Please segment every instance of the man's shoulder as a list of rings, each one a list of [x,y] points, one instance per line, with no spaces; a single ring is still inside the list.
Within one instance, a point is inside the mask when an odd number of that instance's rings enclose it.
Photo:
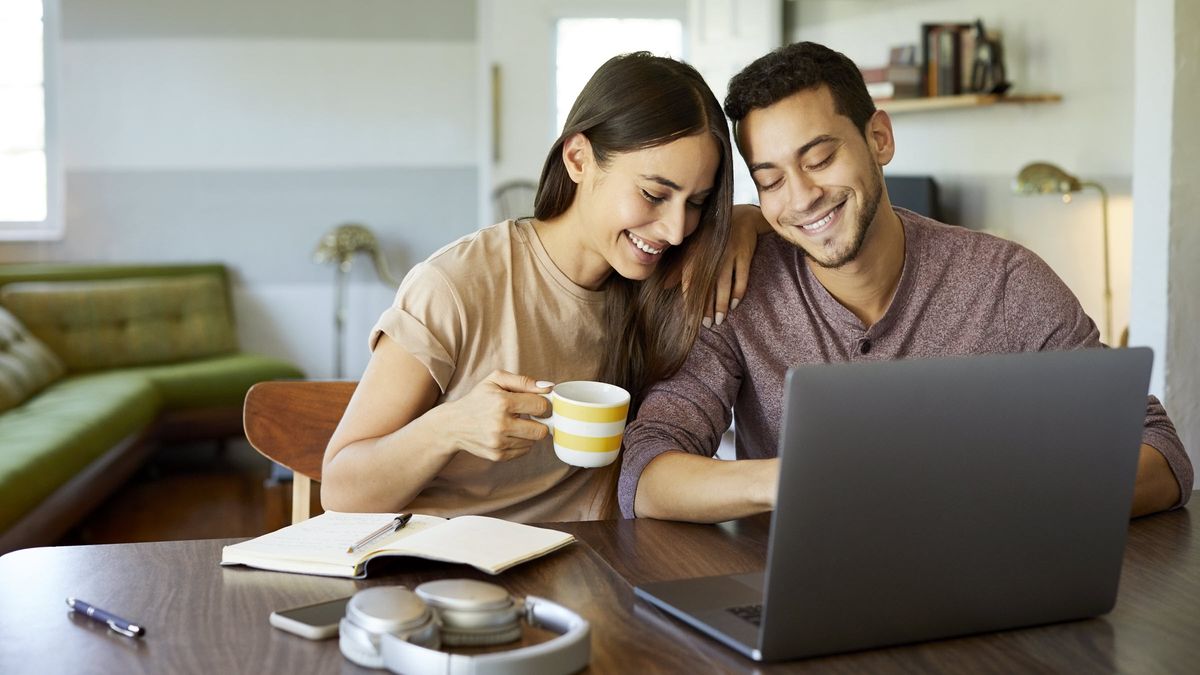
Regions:
[[[1019,243],[989,233],[947,224],[897,209],[909,233],[918,242],[916,247],[926,283],[934,279],[941,290],[974,288],[983,293],[999,284],[1009,298],[1028,296],[1039,298],[1054,296],[1073,297],[1057,273],[1037,254]]]
[[[761,302],[772,305],[784,302],[797,282],[798,270],[804,258],[804,254],[800,249],[772,231],[759,235],[754,255],[751,261],[746,294],[742,301],[752,305]]]
[[[931,254],[932,258],[944,260],[952,264],[961,266],[994,263],[1007,265],[1037,257],[1030,250],[1015,242],[993,234],[961,226],[944,223],[898,207],[893,207],[904,224],[910,239],[915,239],[918,249]]]
[[[773,230],[759,235],[751,270],[751,275],[776,275],[786,270],[791,270],[797,260],[798,252],[796,246],[784,239]]]

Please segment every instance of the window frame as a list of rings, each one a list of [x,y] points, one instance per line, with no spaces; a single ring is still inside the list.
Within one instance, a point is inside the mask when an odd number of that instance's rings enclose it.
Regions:
[[[62,161],[58,88],[59,84],[60,12],[59,0],[41,0],[43,11],[43,66],[44,122],[47,192],[47,212],[45,220],[31,221],[0,221],[0,241],[32,241],[61,240],[65,233],[64,215],[63,211],[65,178]]]

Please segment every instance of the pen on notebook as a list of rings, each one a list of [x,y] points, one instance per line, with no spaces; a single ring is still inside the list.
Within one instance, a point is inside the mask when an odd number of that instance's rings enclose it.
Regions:
[[[402,513],[388,523],[376,530],[368,534],[347,548],[347,553],[353,553],[382,537],[395,532],[404,527],[412,517],[412,513]]]
[[[130,622],[104,610],[72,597],[67,597],[66,602],[71,611],[108,626],[110,630],[125,636],[137,638],[144,637],[146,632],[144,627]]]

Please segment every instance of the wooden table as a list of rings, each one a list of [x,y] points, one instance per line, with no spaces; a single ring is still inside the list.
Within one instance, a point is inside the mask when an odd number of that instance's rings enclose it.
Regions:
[[[1132,521],[1116,610],[1098,619],[780,664],[756,664],[713,642],[634,597],[632,586],[649,581],[760,570],[765,560],[768,519],[762,516],[715,527],[650,521],[612,521],[552,525],[575,534],[581,543],[491,578],[518,595],[533,593],[554,599],[584,614],[593,624],[591,672],[896,672],[947,673],[1084,672],[1183,673],[1200,669],[1200,544],[1187,509]],[[267,621],[270,611],[353,594],[356,589],[378,584],[417,584],[424,580],[454,576],[489,578],[465,567],[408,559],[373,562],[372,578],[362,582],[218,566],[221,547],[237,539],[26,549],[0,558],[0,673],[270,673],[367,672],[342,659],[335,641],[311,642],[271,628]],[[68,613],[63,600],[73,595],[147,626],[148,637],[137,642]],[[547,633],[527,630],[526,644],[548,639]]]

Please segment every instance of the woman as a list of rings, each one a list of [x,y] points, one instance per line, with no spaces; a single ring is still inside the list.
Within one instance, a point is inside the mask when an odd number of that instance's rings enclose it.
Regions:
[[[730,140],[721,107],[698,73],[684,63],[637,52],[608,60],[592,77],[575,102],[562,133],[548,154],[535,200],[535,218],[500,223],[459,239],[413,268],[371,334],[372,358],[324,456],[322,505],[337,511],[409,511],[446,516],[474,513],[527,522],[592,519],[614,516],[612,494],[619,462],[601,469],[578,469],[556,459],[544,425],[528,417],[549,415],[549,383],[594,378],[623,386],[634,395],[680,367],[712,302],[717,271],[729,235],[732,180]]]

